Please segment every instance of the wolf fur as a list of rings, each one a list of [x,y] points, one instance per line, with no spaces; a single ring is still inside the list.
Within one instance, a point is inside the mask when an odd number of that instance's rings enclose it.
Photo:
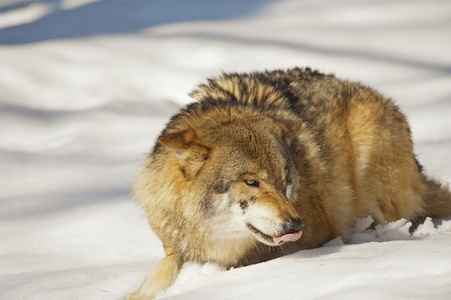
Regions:
[[[129,299],[151,299],[174,282],[183,263],[190,260],[201,263],[214,262],[227,268],[243,266],[264,261],[297,250],[318,247],[328,241],[346,233],[356,219],[370,215],[380,224],[404,218],[418,223],[427,216],[440,217],[451,215],[451,194],[448,188],[425,176],[414,154],[410,130],[405,116],[393,102],[372,89],[361,84],[339,79],[332,75],[306,69],[295,68],[287,71],[258,72],[247,74],[225,74],[202,85],[190,95],[199,102],[188,105],[173,117],[162,133],[137,178],[133,193],[146,210],[151,227],[163,243],[166,256],[155,268],[138,293]]]

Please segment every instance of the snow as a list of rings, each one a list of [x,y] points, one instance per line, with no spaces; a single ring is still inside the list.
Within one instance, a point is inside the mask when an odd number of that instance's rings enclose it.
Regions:
[[[137,290],[154,265],[164,256],[161,242],[150,230],[143,212],[128,194],[133,179],[156,137],[172,114],[189,101],[188,93],[206,77],[225,71],[247,71],[300,66],[309,66],[373,86],[396,101],[409,118],[419,159],[428,173],[447,183],[451,182],[451,38],[451,1],[427,1],[325,0],[316,1],[260,0],[242,1],[196,0],[192,1],[174,0],[2,0],[0,7],[0,299],[123,299]],[[159,297],[174,299],[408,299],[451,299],[451,218],[425,221],[413,236],[408,235],[409,224],[403,220],[370,229],[371,218],[359,220],[347,237],[336,239],[317,249],[304,251],[261,264],[225,271],[213,264],[186,264],[175,284]]]

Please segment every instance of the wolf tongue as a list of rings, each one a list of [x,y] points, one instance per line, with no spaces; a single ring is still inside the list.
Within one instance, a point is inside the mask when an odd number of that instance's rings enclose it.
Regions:
[[[292,242],[296,241],[302,236],[302,232],[300,229],[299,231],[292,233],[280,236],[281,237],[273,237],[273,240],[276,245],[277,245],[281,242],[289,241]]]

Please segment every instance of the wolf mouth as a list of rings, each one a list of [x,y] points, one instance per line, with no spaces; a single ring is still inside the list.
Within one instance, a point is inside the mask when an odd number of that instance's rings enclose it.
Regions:
[[[248,223],[247,226],[254,234],[257,237],[259,237],[265,241],[266,241],[271,245],[275,245],[277,246],[282,244],[286,242],[287,241],[294,242],[298,240],[302,235],[302,231],[300,230],[286,234],[277,237],[273,237],[264,233],[260,231],[252,225]]]
[[[263,233],[253,226],[251,224],[247,223],[247,227],[257,236],[260,237],[265,240],[272,244],[275,244],[273,238],[273,237]]]

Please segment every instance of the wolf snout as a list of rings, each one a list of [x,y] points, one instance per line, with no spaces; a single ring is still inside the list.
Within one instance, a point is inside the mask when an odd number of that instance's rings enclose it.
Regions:
[[[283,224],[283,226],[285,234],[288,234],[298,232],[304,226],[303,222],[300,218],[296,218],[294,219],[290,219]]]
[[[302,234],[302,233],[301,229],[304,225],[301,219],[300,218],[296,218],[294,219],[290,219],[283,224],[284,232],[285,233],[280,236],[274,237],[272,238],[275,245],[279,245],[285,242],[294,242],[301,238]]]

